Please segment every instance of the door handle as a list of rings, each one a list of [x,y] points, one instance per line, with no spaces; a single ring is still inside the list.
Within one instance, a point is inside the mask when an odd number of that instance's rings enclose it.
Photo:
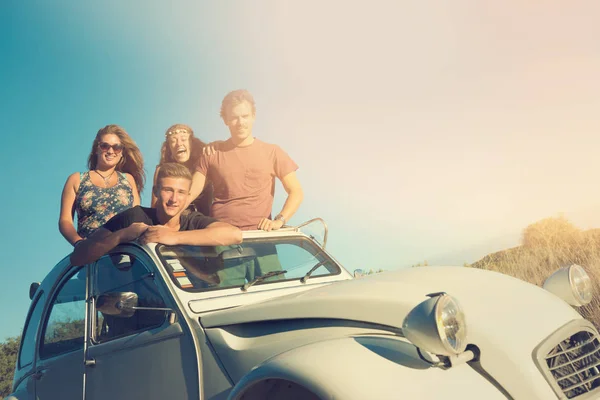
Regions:
[[[36,380],[40,380],[43,376],[45,372],[44,370],[39,370],[32,374],[32,377]]]
[[[94,366],[96,365],[96,361],[95,358],[92,358],[84,360],[84,365],[87,366]]]

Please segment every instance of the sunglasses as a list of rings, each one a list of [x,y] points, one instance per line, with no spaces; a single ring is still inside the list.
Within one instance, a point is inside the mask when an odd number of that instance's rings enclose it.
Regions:
[[[180,135],[180,137],[184,138],[184,139],[189,137],[190,136],[190,132],[184,129],[176,129],[178,130],[169,131],[164,135],[168,138],[173,136],[174,135]]]
[[[113,145],[109,145],[111,144],[104,142],[102,142],[98,144],[98,146],[103,152],[107,152],[111,147],[116,154],[121,153],[123,149],[123,145],[119,143]]]

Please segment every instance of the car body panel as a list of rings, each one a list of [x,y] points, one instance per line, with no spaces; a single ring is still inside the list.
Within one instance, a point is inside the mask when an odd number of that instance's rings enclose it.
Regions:
[[[247,325],[257,321],[280,321],[317,319],[355,321],[399,329],[406,314],[426,298],[427,294],[444,290],[455,297],[463,306],[468,319],[468,341],[477,345],[481,350],[481,366],[510,391],[518,393],[523,392],[522,388],[530,388],[521,395],[545,397],[552,393],[531,358],[534,348],[557,328],[582,317],[561,300],[545,290],[499,273],[456,267],[427,267],[387,273],[379,275],[317,288],[311,291],[291,294],[280,298],[239,308],[217,311],[201,316],[201,323],[210,333],[215,328]],[[481,301],[498,293],[510,293],[510,296],[501,296],[493,301]],[[519,371],[519,376],[528,379],[526,386],[521,379],[515,380],[514,371]],[[489,309],[489,303],[503,305],[496,309]],[[520,330],[507,330],[506,326],[520,326]],[[528,312],[523,312],[525,298]]]
[[[393,335],[394,333],[369,325],[336,320],[312,320],[308,319],[300,321],[283,320],[279,321],[266,321],[206,329],[206,333],[211,343],[234,383],[237,382],[254,367],[265,360],[284,352],[290,349],[325,340],[356,335]]]
[[[42,360],[37,364],[36,373],[41,375],[36,380],[36,398],[40,400],[67,399],[72,399],[79,398],[83,393],[84,366],[83,361],[83,350],[68,353],[46,360]]]
[[[177,320],[181,314],[175,311],[179,308],[160,280],[149,278],[157,285],[153,288],[175,314],[166,313],[162,324],[96,344],[93,339],[87,349],[86,359],[94,362],[86,369],[86,399],[91,400],[108,398],[115,399],[148,398],[196,398],[200,396],[199,364],[195,344],[192,333],[185,322]],[[139,247],[124,246],[119,252],[124,252],[155,276],[158,269],[151,257]],[[163,385],[147,384],[162,381],[167,383]],[[114,382],[127,382],[127,385],[115,385]],[[94,265],[93,271],[101,267]]]
[[[496,328],[502,327],[504,317],[527,326],[536,318],[535,323],[542,323],[541,335],[552,332],[558,323],[562,324],[581,316],[569,307],[564,307],[564,302],[548,292],[517,279],[494,272],[457,267],[429,267],[408,269],[341,282],[279,297],[275,300],[265,301],[240,308],[231,308],[202,315],[202,326],[211,327],[265,320],[319,318],[329,318],[362,321],[400,328],[405,316],[430,293],[445,292],[454,296],[467,309],[467,316],[475,313],[468,325],[477,324],[478,317],[494,314],[493,322]],[[491,297],[502,305],[502,309],[490,309],[482,299]],[[511,290],[511,296],[497,296],[493,290],[499,288]],[[526,295],[528,306],[537,312],[522,313],[523,299]],[[538,342],[542,338],[533,336],[530,340]],[[558,306],[556,311],[552,305]]]
[[[283,379],[300,384],[322,399],[362,399],[385,400],[393,398],[402,399],[429,399],[454,398],[467,399],[506,400],[506,396],[466,364],[449,370],[435,368],[420,359],[413,345],[398,338],[380,337],[368,335],[327,340],[295,348],[270,359],[253,370],[241,380],[231,393],[230,399],[240,399],[247,389],[257,382],[269,379]]]
[[[86,398],[192,398],[211,399],[264,398],[269,393],[271,399],[329,398],[360,399],[416,398],[423,399],[453,398],[470,399],[550,399],[557,397],[535,358],[541,345],[545,350],[564,332],[575,332],[583,326],[598,334],[573,308],[554,295],[538,287],[498,273],[461,267],[423,267],[392,271],[356,279],[340,266],[340,273],[311,277],[304,283],[297,279],[257,283],[246,290],[236,287],[193,292],[176,286],[154,244],[129,243],[116,247],[110,254],[128,254],[146,263],[170,312],[162,325],[100,343],[89,337],[84,350],[65,354],[50,360],[41,360],[36,351],[35,362],[15,370],[14,397],[34,400],[32,387],[39,386],[38,399],[57,397],[44,394],[43,378],[59,373],[51,385],[70,385],[62,397],[81,398],[85,394]],[[417,347],[403,335],[402,324],[407,314],[423,301],[441,292],[449,294],[463,307],[468,327],[467,340],[472,357],[463,362],[450,363]],[[71,267],[66,257],[46,277],[38,290],[47,294],[46,301],[50,303],[58,284]],[[244,233],[244,240],[314,239],[295,229],[287,228],[280,231],[268,232],[253,231]],[[97,304],[93,293],[88,299],[88,311],[91,315]],[[61,359],[69,360],[69,366],[61,367]],[[40,381],[36,372],[45,372]],[[324,249],[318,248],[328,257],[334,260]],[[93,362],[83,367],[83,359]]]
[[[195,348],[188,335],[184,334],[181,324],[175,323],[114,340],[109,342],[90,347],[87,357],[94,360],[96,365],[87,369],[86,400],[104,399],[161,398],[195,398],[199,396],[199,384]],[[164,385],[149,385],[148,382],[165,381]],[[118,382],[127,382],[127,385],[114,385]]]

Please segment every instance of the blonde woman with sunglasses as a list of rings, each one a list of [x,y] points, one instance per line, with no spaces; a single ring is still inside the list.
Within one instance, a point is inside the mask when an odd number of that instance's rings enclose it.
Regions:
[[[108,125],[99,130],[93,142],[91,151],[88,158],[88,172],[77,172],[69,176],[63,188],[59,221],[59,230],[66,240],[74,246],[79,242],[87,237],[115,215],[127,209],[140,204],[140,194],[143,189],[145,181],[145,173],[143,167],[143,158],[139,149],[136,144],[122,127],[115,125]],[[77,230],[74,225],[74,216],[77,212]]]

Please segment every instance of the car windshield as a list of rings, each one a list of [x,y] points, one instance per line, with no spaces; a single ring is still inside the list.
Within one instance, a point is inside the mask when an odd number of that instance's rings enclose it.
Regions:
[[[250,286],[293,280],[299,280],[309,274],[311,279],[321,276],[340,274],[340,268],[320,247],[307,238],[296,237],[292,238],[260,239],[246,239],[241,245],[223,246],[176,246],[158,245],[156,249],[159,256],[174,283],[183,290],[196,292],[236,287],[245,290]]]

